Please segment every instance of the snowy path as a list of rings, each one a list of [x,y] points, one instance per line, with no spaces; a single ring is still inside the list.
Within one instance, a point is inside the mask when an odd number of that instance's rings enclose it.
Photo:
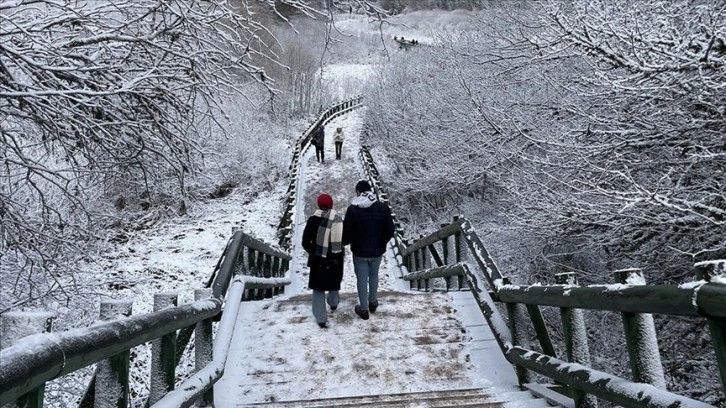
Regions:
[[[303,156],[299,188],[305,193],[298,203],[298,210],[295,220],[295,234],[293,240],[293,261],[294,281],[292,286],[285,292],[290,295],[309,293],[307,289],[308,269],[306,265],[307,257],[301,245],[302,233],[307,219],[317,208],[316,199],[319,194],[328,193],[333,197],[335,210],[343,214],[351,199],[355,196],[354,187],[357,181],[364,177],[358,154],[360,146],[358,135],[362,132],[364,109],[358,109],[335,119],[326,125],[325,150],[325,163],[317,163],[314,148],[310,148]],[[389,271],[388,263],[393,260],[385,257],[381,267],[380,290],[404,290],[402,283],[394,278],[393,271]],[[356,292],[356,281],[353,272],[352,255],[346,247],[345,270],[341,292],[346,293]],[[341,160],[335,160],[335,151],[332,135],[337,127],[342,127],[346,135]]]
[[[348,249],[339,309],[329,314],[328,329],[320,329],[311,314],[311,296],[307,286],[306,256],[299,243],[306,218],[315,209],[317,195],[325,191],[333,196],[335,209],[344,212],[353,195],[355,182],[363,176],[357,153],[359,147],[358,135],[362,129],[364,110],[357,110],[331,121],[326,128],[326,162],[317,163],[313,149],[305,153],[301,170],[299,208],[295,228],[292,269],[293,283],[284,296],[268,300],[244,303],[223,378],[215,386],[215,401],[218,408],[235,407],[257,403],[441,390],[460,390],[474,387],[511,392],[516,390],[516,378],[511,367],[504,359],[469,293],[424,293],[407,291],[398,276],[390,250],[380,268],[379,310],[367,322],[360,319],[352,312],[357,300],[351,253]],[[336,127],[342,127],[346,133],[342,160],[335,160],[332,133]]]

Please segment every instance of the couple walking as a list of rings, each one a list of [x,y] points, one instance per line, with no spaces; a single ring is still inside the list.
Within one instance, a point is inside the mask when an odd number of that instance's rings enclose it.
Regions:
[[[324,158],[325,133],[323,125],[319,125],[313,132],[311,143],[316,148],[316,158],[318,162],[325,163]],[[339,126],[333,134],[333,137],[335,145],[336,161],[342,158],[342,147],[345,136],[342,128]]]
[[[395,228],[389,206],[378,201],[368,182],[362,179],[355,186],[356,197],[352,199],[343,219],[333,208],[333,201],[330,195],[322,194],[317,198],[318,209],[307,221],[303,234],[303,247],[309,255],[307,264],[310,268],[308,287],[313,290],[312,307],[314,317],[321,328],[326,328],[327,316],[326,300],[332,311],[336,310],[340,300],[339,292],[343,275],[344,245],[350,245],[357,282],[357,288],[359,304],[355,306],[354,312],[364,320],[369,320],[369,313],[375,313],[378,306],[378,271],[388,241],[393,237]]]

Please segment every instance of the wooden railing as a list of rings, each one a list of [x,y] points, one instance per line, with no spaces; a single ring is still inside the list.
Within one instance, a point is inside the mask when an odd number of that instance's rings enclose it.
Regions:
[[[407,244],[404,238],[404,231],[402,224],[398,218],[390,201],[389,196],[384,188],[380,175],[372,157],[369,147],[365,144],[363,139],[365,135],[364,133],[360,135],[361,141],[360,140],[359,158],[362,165],[365,176],[378,200],[386,204],[391,208],[393,221],[395,226],[393,251],[400,268],[403,266],[403,259],[400,253]]]
[[[337,103],[324,110],[314,122],[310,126],[298,139],[295,143],[295,148],[289,169],[289,174],[290,182],[285,197],[285,207],[278,225],[279,244],[281,248],[290,249],[293,229],[293,222],[296,208],[297,190],[302,156],[310,146],[311,139],[313,131],[320,126],[323,126],[335,118],[362,106],[363,96],[357,96],[347,100]]]
[[[615,282],[610,285],[577,286],[573,273],[557,275],[557,285],[515,286],[508,277],[502,275],[467,219],[457,219],[450,224],[404,248],[402,254],[406,268],[410,273],[404,277],[416,289],[430,289],[432,279],[446,279],[448,287],[455,286],[448,281],[463,276],[487,320],[505,357],[515,366],[520,384],[531,383],[530,370],[569,387],[566,393],[573,398],[575,407],[596,407],[598,398],[628,407],[710,407],[710,405],[666,391],[655,331],[651,314],[707,319],[723,387],[726,391],[726,278],[726,261],[701,262],[695,265],[698,283],[686,285],[646,285],[638,269],[615,271]],[[628,352],[631,363],[632,381],[590,368],[587,334],[582,314],[584,310],[613,311],[622,313]],[[564,358],[557,357],[539,307],[555,307],[560,309],[566,354]],[[528,324],[533,327],[542,352],[531,349],[526,333]],[[503,305],[507,315],[505,320],[496,303]]]
[[[537,392],[552,395],[557,390],[572,398],[572,405],[578,408],[589,408],[598,406],[595,397],[627,407],[711,407],[707,404],[665,391],[665,382],[651,313],[707,319],[723,387],[726,393],[726,260],[695,264],[699,283],[688,285],[646,285],[638,269],[615,271],[615,284],[578,287],[573,274],[565,273],[557,275],[557,286],[528,286],[514,285],[509,277],[502,275],[468,220],[455,217],[453,222],[426,236],[422,236],[409,245],[397,220],[394,250],[403,274],[402,278],[410,283],[412,289],[470,290],[484,315],[503,354],[514,365],[520,384],[534,390],[530,370],[553,380],[557,385],[550,387],[537,386]],[[632,381],[589,368],[589,353],[582,309],[616,311],[622,314],[627,347],[631,363]],[[565,340],[566,360],[557,357],[540,307],[556,307],[560,309]],[[381,178],[367,146],[361,141],[360,157],[366,176],[380,200],[390,205],[389,197],[382,186]],[[531,349],[527,335],[527,324],[533,328],[542,352]],[[507,319],[501,314],[499,304],[506,311]]]
[[[159,310],[151,313],[113,320],[90,327],[55,333],[39,334],[24,338],[21,343],[0,350],[0,407],[13,402],[22,407],[43,407],[44,383],[98,362],[96,376],[105,380],[93,382],[91,397],[84,397],[81,402],[90,406],[127,407],[129,402],[129,350],[152,340],[152,362],[149,404],[189,407],[200,398],[207,404],[213,404],[212,385],[221,377],[241,300],[270,297],[283,291],[284,286],[290,284],[289,269],[290,256],[238,231],[229,241],[206,288],[195,292],[197,300],[189,305],[176,306],[176,295],[162,294],[154,298]],[[195,374],[174,391],[175,370],[180,356],[191,336],[191,332],[195,332]],[[107,303],[113,315],[131,305],[123,302]],[[221,314],[216,336],[212,336],[213,319]]]

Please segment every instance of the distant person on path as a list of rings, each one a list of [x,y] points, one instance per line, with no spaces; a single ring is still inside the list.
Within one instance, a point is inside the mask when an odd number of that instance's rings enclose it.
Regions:
[[[341,159],[342,151],[342,147],[344,140],[345,136],[342,128],[338,127],[334,133],[333,136],[335,145],[336,159],[337,160]]]
[[[307,264],[310,268],[308,287],[313,290],[312,305],[312,312],[320,328],[326,328],[327,316],[325,291],[328,291],[327,304],[331,306],[331,311],[335,311],[340,301],[339,292],[343,276],[344,254],[342,242],[343,222],[339,214],[333,210],[333,201],[331,196],[327,194],[320,194],[317,200],[318,208],[312,216],[308,218],[303,234],[302,243],[303,247],[309,256]]]
[[[325,134],[323,125],[319,125],[313,132],[312,141],[311,143],[315,146],[316,150],[316,158],[318,162],[324,163],[324,142]]]
[[[357,196],[351,200],[351,204],[347,209],[343,224],[343,245],[350,244],[353,255],[354,270],[357,278],[357,289],[359,300],[359,305],[355,306],[355,313],[364,320],[369,320],[369,313],[375,313],[378,306],[377,294],[378,288],[378,273],[382,257],[385,252],[388,241],[393,237],[395,229],[390,209],[386,204],[379,202],[371,190],[370,184],[366,180],[361,180],[356,184],[355,189]]]

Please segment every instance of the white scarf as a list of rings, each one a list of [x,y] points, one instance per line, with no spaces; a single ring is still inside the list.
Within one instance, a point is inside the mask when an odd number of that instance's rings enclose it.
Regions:
[[[329,247],[332,253],[342,253],[342,243],[343,223],[342,219],[338,213],[332,209],[319,209],[315,211],[314,216],[319,217],[323,219],[318,230],[315,249],[315,255],[323,257],[327,257]]]

